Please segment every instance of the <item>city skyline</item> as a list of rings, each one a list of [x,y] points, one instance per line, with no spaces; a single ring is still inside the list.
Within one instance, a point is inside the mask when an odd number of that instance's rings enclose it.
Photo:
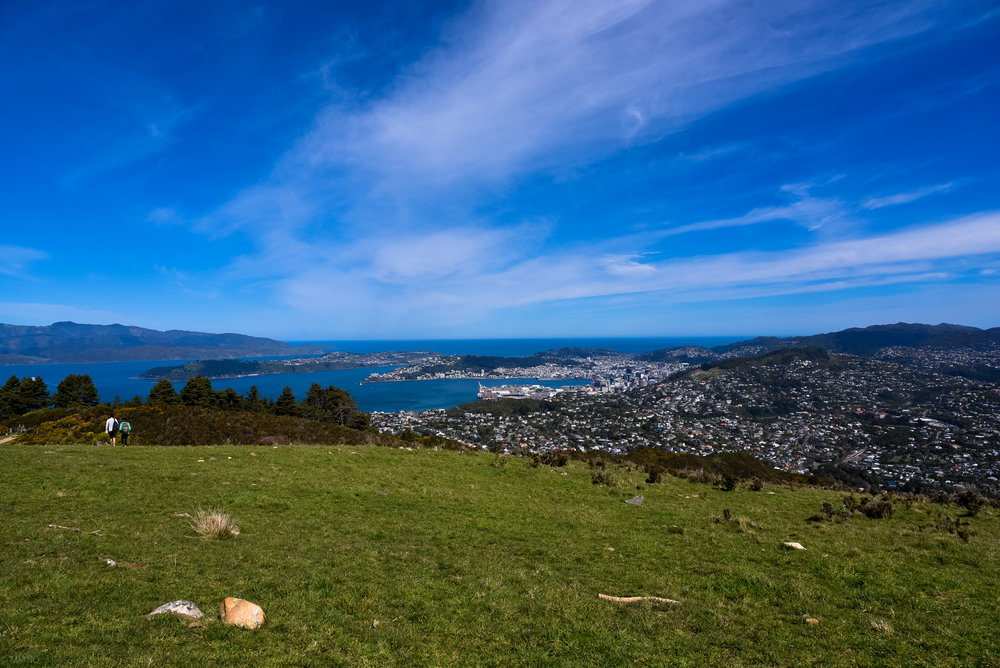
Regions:
[[[94,2],[10,4],[0,7],[1,78],[11,103],[1,109],[4,151],[0,257],[0,322],[41,325],[63,320],[257,335],[287,340],[451,338],[800,335],[889,322],[952,322],[986,328],[1000,324],[1000,198],[996,109],[1000,108],[1000,14],[990,2],[873,2],[847,10],[839,3],[605,2],[403,3],[214,3],[205,7]]]

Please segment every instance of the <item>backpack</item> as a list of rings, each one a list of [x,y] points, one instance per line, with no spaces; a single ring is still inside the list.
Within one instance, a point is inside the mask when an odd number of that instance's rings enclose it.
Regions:
[[[122,433],[127,434],[131,431],[131,426],[129,422],[125,421],[125,422],[120,423],[120,429]]]
[[[109,433],[113,433],[119,430],[119,422],[115,419],[113,419],[112,425]]]

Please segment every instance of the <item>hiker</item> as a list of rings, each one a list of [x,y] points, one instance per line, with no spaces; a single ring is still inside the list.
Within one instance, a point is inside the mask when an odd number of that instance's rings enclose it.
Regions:
[[[127,419],[122,421],[119,425],[119,430],[121,434],[122,444],[123,447],[127,446],[127,442],[130,434],[131,426]]]
[[[119,427],[119,423],[112,414],[106,421],[105,428],[110,440],[110,444],[114,447],[116,444],[116,438]]]

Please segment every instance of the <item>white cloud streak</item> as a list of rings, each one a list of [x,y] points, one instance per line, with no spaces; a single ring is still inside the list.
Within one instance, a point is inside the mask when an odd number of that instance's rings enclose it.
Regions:
[[[870,198],[863,202],[861,206],[866,209],[872,210],[909,203],[937,193],[949,191],[954,184],[948,183],[923,188],[912,191],[880,197]]]
[[[29,248],[0,244],[0,274],[15,277],[24,277],[25,273],[31,264],[47,259],[49,256],[46,252]]]
[[[333,310],[356,313],[359,323],[389,323],[395,318],[446,324],[470,321],[504,309],[618,295],[655,294],[650,303],[666,304],[697,299],[737,299],[767,295],[795,294],[947,279],[950,273],[968,270],[971,258],[1000,254],[1000,213],[989,213],[928,226],[906,229],[870,238],[839,241],[786,251],[744,252],[690,258],[643,262],[647,255],[608,256],[595,247],[567,253],[525,255],[508,266],[491,271],[452,262],[447,273],[421,267],[403,286],[388,286],[380,274],[381,258],[369,256],[369,264],[346,272],[318,262],[300,276],[282,281],[283,294],[297,307],[320,316]],[[493,239],[495,233],[485,232],[477,238],[466,238],[454,256]],[[399,248],[405,248],[411,240],[399,239]]]
[[[512,227],[475,219],[476,205],[496,199],[503,188],[540,171],[584,165],[634,145],[655,141],[729,104],[833,68],[868,47],[918,33],[934,26],[936,2],[875,3],[848,11],[840,3],[782,1],[751,6],[728,0],[651,1],[538,0],[483,3],[456,21],[439,47],[402,72],[395,85],[379,96],[328,106],[262,184],[252,186],[197,224],[203,232],[223,235],[242,229],[255,237],[260,252],[239,258],[227,269],[230,277],[272,278],[282,299],[295,309],[338,322],[339,329],[370,335],[401,320],[442,323],[474,321],[514,307],[578,299],[655,292],[680,300],[696,294],[764,286],[776,293],[868,283],[919,280],[961,256],[1000,252],[996,214],[892,233],[780,252],[735,254],[655,261],[646,246],[623,252],[621,239],[571,250],[546,249],[546,226],[530,235],[531,223]],[[786,219],[812,230],[846,219],[851,210],[838,198],[811,196],[805,186],[789,186],[789,204],[754,209],[739,217],[698,222],[661,231],[651,238]],[[905,194],[867,200],[868,209],[904,202]]]

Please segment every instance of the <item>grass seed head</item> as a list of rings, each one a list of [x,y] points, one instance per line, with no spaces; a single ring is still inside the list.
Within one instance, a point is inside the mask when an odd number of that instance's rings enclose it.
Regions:
[[[222,540],[239,534],[239,529],[233,522],[231,517],[226,513],[219,511],[212,511],[198,510],[191,523],[193,528],[198,534],[207,539]]]

